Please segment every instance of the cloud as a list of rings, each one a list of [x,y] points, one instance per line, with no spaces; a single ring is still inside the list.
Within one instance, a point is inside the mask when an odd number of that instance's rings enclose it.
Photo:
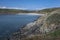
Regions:
[[[8,7],[2,6],[4,7],[0,7],[2,9],[16,9],[27,10],[27,8],[23,8],[13,7]]]
[[[0,7],[0,8],[5,9],[7,7],[3,6],[5,7]]]

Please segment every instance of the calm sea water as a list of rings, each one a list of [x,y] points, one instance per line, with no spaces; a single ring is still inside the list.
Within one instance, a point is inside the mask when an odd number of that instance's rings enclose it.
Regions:
[[[0,15],[0,37],[3,36],[8,35],[8,34],[16,31],[21,27],[24,25],[26,25],[26,24],[31,22],[35,20],[40,16],[36,15]]]

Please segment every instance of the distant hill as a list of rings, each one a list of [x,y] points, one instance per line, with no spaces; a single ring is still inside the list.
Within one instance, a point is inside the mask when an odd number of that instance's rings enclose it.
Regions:
[[[43,13],[43,14],[47,13],[51,13],[52,12],[60,9],[60,7],[55,7],[57,8],[49,8],[36,11],[38,13]]]
[[[55,7],[57,8],[50,8],[39,10],[24,10],[20,9],[22,10],[18,9],[4,9],[0,8],[0,14],[12,14],[23,13],[36,13],[43,14],[50,13],[56,10],[59,10],[60,8],[60,7]]]
[[[12,9],[1,9],[0,7],[0,14],[12,14],[23,13],[28,13],[33,12],[28,10],[24,10]]]

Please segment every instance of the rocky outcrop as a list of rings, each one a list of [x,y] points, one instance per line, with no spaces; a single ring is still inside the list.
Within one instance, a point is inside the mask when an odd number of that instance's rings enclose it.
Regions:
[[[44,22],[42,27],[40,27],[40,31],[44,33],[50,33],[48,32],[53,31],[60,26],[57,25],[60,25],[60,11],[58,10],[56,11],[55,11],[50,14],[46,17],[44,21],[46,22]]]
[[[60,12],[58,11],[54,12],[51,13],[51,14],[43,16],[37,19],[39,20],[32,22],[28,24],[24,27],[19,30],[21,31],[19,31],[12,36],[11,39],[12,40],[24,40],[24,38],[29,37],[31,37],[37,35],[42,35],[40,34],[44,35],[42,34],[47,34],[56,30],[56,29],[60,29]]]

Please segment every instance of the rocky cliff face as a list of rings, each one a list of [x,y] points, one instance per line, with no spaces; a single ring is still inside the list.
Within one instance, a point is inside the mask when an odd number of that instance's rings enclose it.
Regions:
[[[46,17],[44,21],[46,21],[42,24],[44,25],[40,28],[40,32],[42,30],[43,33],[49,33],[50,31],[54,31],[57,27],[58,29],[58,25],[60,25],[60,11],[58,10],[56,11],[55,11],[50,14]]]
[[[13,40],[24,40],[24,38],[29,37],[31,37],[37,35],[45,34],[55,31],[55,30],[60,28],[60,12],[58,11],[54,12],[50,13],[52,14],[46,15],[45,15],[41,17],[36,21],[32,22],[28,24],[24,27],[19,30],[19,31],[14,34],[13,35],[10,39]]]

